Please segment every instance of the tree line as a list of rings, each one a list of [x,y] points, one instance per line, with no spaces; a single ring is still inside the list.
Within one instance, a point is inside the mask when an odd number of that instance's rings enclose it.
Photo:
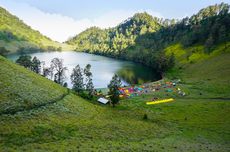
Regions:
[[[76,51],[82,51],[97,54],[134,61],[149,66],[161,74],[174,66],[175,62],[174,54],[169,55],[165,55],[164,49],[175,43],[180,43],[185,48],[197,45],[201,45],[204,46],[204,53],[210,54],[217,44],[224,44],[227,49],[227,43],[230,39],[230,22],[229,5],[225,3],[222,3],[210,6],[201,10],[196,14],[190,17],[186,17],[180,20],[170,19],[160,19],[152,16],[146,13],[137,13],[132,17],[113,28],[103,30],[99,28],[95,27],[90,28],[69,40],[66,42],[76,46]]]

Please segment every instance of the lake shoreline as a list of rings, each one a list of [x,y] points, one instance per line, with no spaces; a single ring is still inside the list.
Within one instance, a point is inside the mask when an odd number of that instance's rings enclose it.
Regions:
[[[132,61],[123,60],[105,56],[82,52],[74,51],[56,51],[54,52],[51,51],[47,52],[43,52],[29,53],[27,54],[33,56],[31,57],[37,56],[40,61],[44,61],[45,63],[45,67],[49,66],[52,59],[56,57],[65,59],[64,60],[64,64],[68,69],[67,73],[66,71],[68,87],[72,88],[71,87],[72,85],[70,81],[70,75],[72,71],[73,68],[78,64],[83,68],[88,64],[92,65],[93,80],[95,85],[95,88],[106,88],[109,83],[109,82],[114,74],[118,74],[122,81],[122,85],[125,86],[136,84],[142,84],[148,82],[153,82],[159,80],[159,76],[154,71],[148,67],[139,63],[136,63]],[[15,62],[17,58],[22,54],[11,54],[6,57],[9,59]]]

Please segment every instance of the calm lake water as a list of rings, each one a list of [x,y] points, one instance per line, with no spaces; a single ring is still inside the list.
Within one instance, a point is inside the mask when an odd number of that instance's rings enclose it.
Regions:
[[[87,65],[85,64],[91,64],[91,70],[93,74],[93,81],[95,88],[103,88],[107,87],[108,84],[115,73],[118,74],[122,81],[123,85],[138,84],[158,80],[159,78],[154,71],[153,71],[149,68],[139,64],[127,61],[124,61],[110,58],[102,56],[84,53],[71,51],[66,51],[68,52],[48,52],[36,53],[28,54],[33,57],[36,56],[40,61],[44,61],[45,62],[45,66],[50,66],[50,63],[53,58],[57,57],[58,58],[62,58],[64,61],[64,65],[69,69],[66,73],[66,82],[68,83],[68,87],[71,87],[70,76],[71,73],[73,68],[78,64],[83,68]],[[10,60],[15,61],[20,56],[16,54],[15,54],[7,56]]]

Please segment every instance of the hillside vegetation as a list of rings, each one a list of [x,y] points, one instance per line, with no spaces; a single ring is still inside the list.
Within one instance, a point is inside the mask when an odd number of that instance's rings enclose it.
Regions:
[[[154,18],[146,13],[138,13],[131,18],[125,21],[116,27],[110,29],[102,30],[98,28],[91,28],[81,33],[66,43],[76,45],[76,51],[82,51],[114,57],[126,59],[141,63],[151,67],[160,73],[163,73],[173,67],[175,63],[183,61],[187,63],[192,63],[209,56],[215,48],[220,45],[224,45],[223,52],[229,50],[230,32],[230,22],[229,5],[224,3],[220,3],[222,4],[210,6],[201,10],[196,14],[188,18],[188,17],[181,20],[165,20]],[[181,50],[184,52],[177,52]]]
[[[52,41],[51,39],[43,35],[38,31],[34,30],[29,26],[27,25],[21,20],[17,17],[11,14],[6,10],[4,8],[0,7],[0,51],[4,50],[1,48],[5,48],[8,52],[9,53],[15,53],[19,51],[28,51],[26,52],[39,51],[49,50],[51,51],[56,50],[68,49],[72,48],[68,45]]]
[[[153,32],[157,31],[160,27],[160,24],[158,23],[159,19],[158,18],[154,18],[150,15],[146,13],[137,13],[131,18],[125,21],[119,25],[115,28],[107,29],[103,30],[97,27],[93,27],[86,30],[66,42],[69,44],[76,45],[76,50],[79,51],[84,51],[92,53],[102,53],[109,54],[110,51],[110,55],[115,57],[117,56],[121,56],[122,50],[127,48],[129,46],[135,44],[135,39],[140,35],[144,34],[148,32]]]
[[[125,151],[212,151],[230,151],[229,138],[230,133],[229,126],[229,112],[230,101],[219,99],[186,99],[178,98],[173,102],[151,106],[144,104],[151,99],[156,94],[151,94],[123,100],[114,109],[110,106],[102,106],[98,104],[87,101],[71,93],[67,93],[67,90],[59,85],[24,68],[14,64],[1,57],[0,62],[1,93],[0,96],[1,109],[0,120],[0,150],[5,151],[43,151]],[[14,113],[1,113],[10,107],[8,111],[13,109]],[[143,120],[144,114],[147,114],[148,118]]]

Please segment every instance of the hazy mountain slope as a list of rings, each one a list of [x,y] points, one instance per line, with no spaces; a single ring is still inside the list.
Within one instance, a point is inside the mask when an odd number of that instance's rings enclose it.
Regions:
[[[35,51],[44,50],[51,50],[61,47],[61,49],[68,47],[68,45],[66,45],[56,42],[53,41],[49,38],[43,35],[38,31],[34,30],[29,26],[27,25],[21,20],[17,17],[11,14],[6,10],[4,8],[0,7],[0,47],[4,47],[6,49],[11,53],[17,52],[20,48],[34,48],[34,52]],[[38,50],[35,50],[35,49],[39,49]]]

